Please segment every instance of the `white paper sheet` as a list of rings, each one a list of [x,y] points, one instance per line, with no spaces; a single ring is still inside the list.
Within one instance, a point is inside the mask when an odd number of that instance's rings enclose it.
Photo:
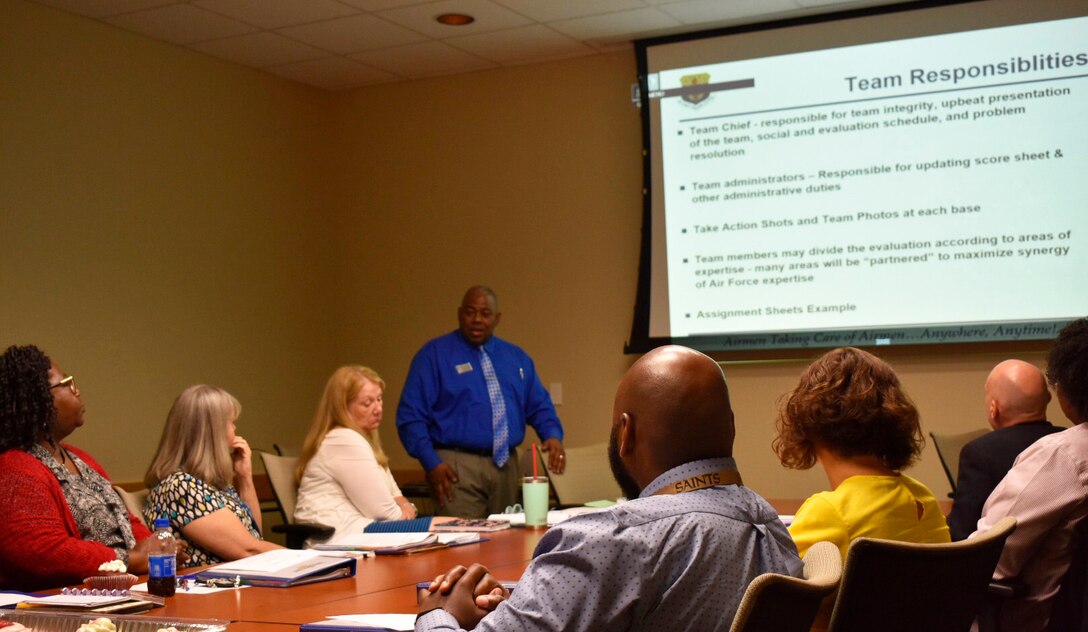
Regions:
[[[559,523],[575,516],[602,510],[604,508],[586,507],[574,507],[567,509],[549,511],[546,519],[549,526]],[[512,526],[524,526],[525,522],[525,513],[512,513],[510,514],[493,514],[487,517],[491,520],[506,520],[510,522]]]
[[[322,555],[322,551],[310,550],[279,549],[266,552],[217,566],[213,569],[218,573],[237,573],[241,574],[247,572],[274,573],[288,568],[297,564]]]
[[[416,614],[358,614],[356,615],[338,615],[330,616],[329,619],[353,623],[373,627],[381,627],[393,630],[414,630]]]
[[[435,540],[435,534],[424,532],[394,533],[371,533],[359,532],[357,533],[348,533],[337,536],[324,543],[318,544],[315,548],[325,550],[369,550],[388,549],[423,544]]]

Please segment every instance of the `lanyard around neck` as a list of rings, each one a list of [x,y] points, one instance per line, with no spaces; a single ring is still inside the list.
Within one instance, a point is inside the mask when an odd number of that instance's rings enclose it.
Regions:
[[[739,472],[735,470],[720,470],[708,473],[693,476],[668,484],[653,495],[665,495],[678,494],[721,485],[741,485],[742,481]]]

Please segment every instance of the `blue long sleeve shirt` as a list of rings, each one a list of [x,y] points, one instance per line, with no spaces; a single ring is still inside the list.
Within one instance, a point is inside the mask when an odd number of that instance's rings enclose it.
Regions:
[[[479,348],[466,341],[458,330],[427,342],[413,359],[397,410],[396,424],[401,441],[408,453],[419,461],[428,472],[441,462],[435,451],[435,445],[478,450],[491,450],[493,440],[491,404],[480,362]],[[511,447],[524,441],[526,422],[533,427],[542,440],[563,438],[563,430],[550,397],[536,373],[533,361],[522,349],[493,335],[483,346],[490,357],[505,400]]]

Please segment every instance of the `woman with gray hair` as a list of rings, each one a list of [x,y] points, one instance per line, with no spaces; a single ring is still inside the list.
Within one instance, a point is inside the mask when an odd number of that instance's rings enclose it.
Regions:
[[[238,559],[281,547],[262,539],[260,510],[252,476],[251,451],[245,439],[235,434],[236,422],[241,410],[239,401],[220,387],[197,385],[188,388],[176,399],[168,415],[158,449],[145,477],[145,482],[150,490],[145,511],[149,524],[156,518],[168,518],[173,530],[189,543],[187,551],[192,565],[203,565]]]

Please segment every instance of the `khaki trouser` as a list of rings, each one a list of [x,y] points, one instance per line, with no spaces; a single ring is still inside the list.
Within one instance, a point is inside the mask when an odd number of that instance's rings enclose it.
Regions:
[[[512,451],[510,457],[502,468],[498,468],[491,457],[464,453],[453,450],[439,449],[435,452],[446,463],[452,467],[458,478],[458,482],[453,487],[453,499],[438,509],[440,515],[470,518],[485,518],[490,514],[501,513],[509,506],[520,502],[520,482],[521,474],[516,451]]]

